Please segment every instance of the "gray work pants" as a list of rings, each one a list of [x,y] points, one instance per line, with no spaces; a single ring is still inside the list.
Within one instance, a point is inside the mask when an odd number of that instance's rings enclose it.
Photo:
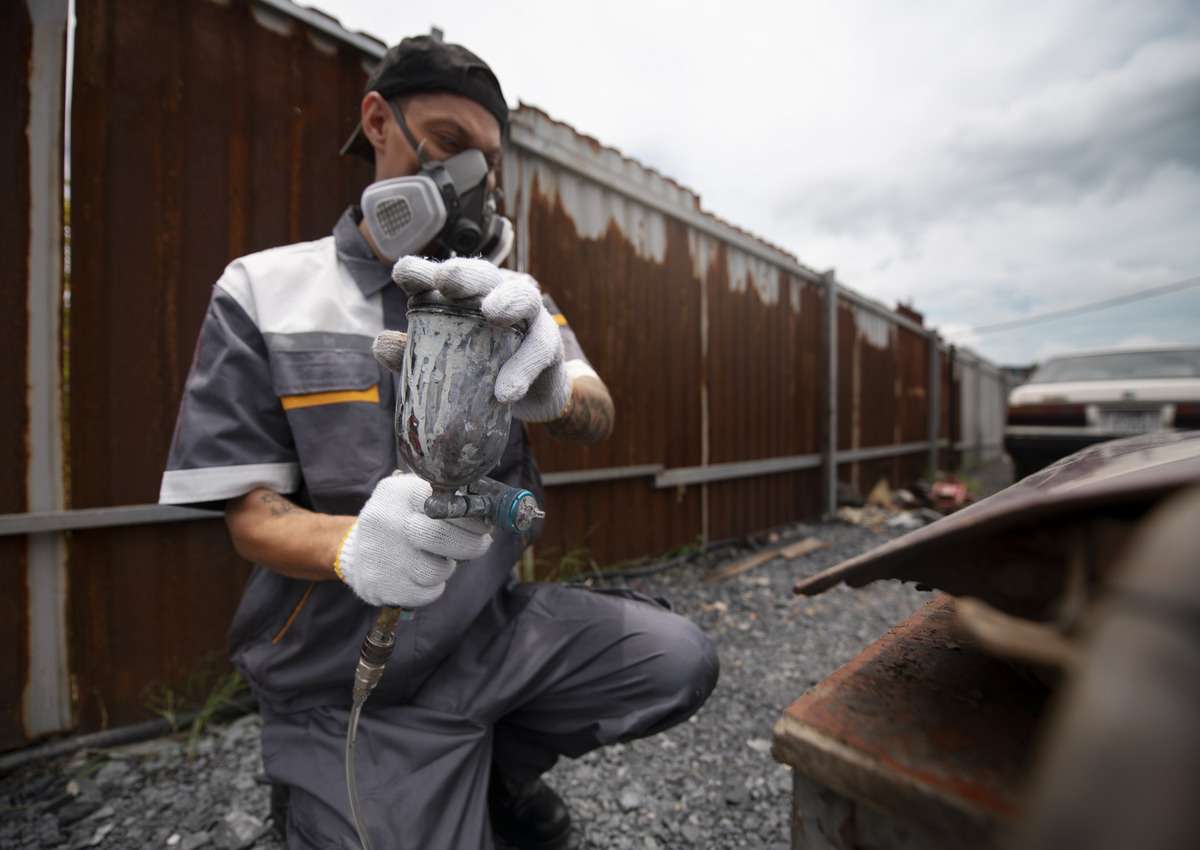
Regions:
[[[375,850],[492,850],[486,793],[493,759],[509,780],[525,783],[549,769],[561,754],[575,758],[597,747],[653,734],[686,719],[704,703],[718,679],[718,661],[712,644],[694,624],[647,599],[564,586],[533,584],[507,589],[468,629],[460,645],[404,704],[367,704],[358,733],[357,775],[360,803]],[[284,716],[264,711],[263,752],[267,776],[291,787],[288,848],[357,848],[344,780],[343,748],[348,716],[347,707],[322,707]]]

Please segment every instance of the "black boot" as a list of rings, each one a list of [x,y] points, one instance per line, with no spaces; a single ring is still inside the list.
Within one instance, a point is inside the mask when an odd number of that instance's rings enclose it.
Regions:
[[[489,809],[493,830],[499,846],[505,850],[566,850],[570,847],[571,823],[569,811],[560,796],[544,782],[538,779],[521,787],[508,782],[493,768],[489,785]]]
[[[272,783],[270,787],[270,808],[271,828],[277,839],[286,845],[287,829],[287,820],[290,796],[289,786],[282,784]]]

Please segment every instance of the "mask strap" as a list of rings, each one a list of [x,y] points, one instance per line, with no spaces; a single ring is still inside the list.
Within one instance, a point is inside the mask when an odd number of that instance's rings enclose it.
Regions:
[[[385,99],[394,116],[397,123],[410,146],[417,155],[419,163],[424,165],[426,161],[426,156],[423,151],[424,141],[418,143],[408,126],[398,106],[390,100]]]

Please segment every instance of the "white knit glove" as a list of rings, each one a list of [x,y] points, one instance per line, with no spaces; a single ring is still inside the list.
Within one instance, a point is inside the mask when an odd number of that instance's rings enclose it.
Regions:
[[[495,388],[496,399],[512,405],[512,415],[529,422],[557,420],[565,411],[570,397],[570,383],[564,368],[564,351],[558,327],[543,304],[537,282],[529,275],[498,268],[483,259],[455,258],[439,263],[416,257],[403,257],[394,265],[393,280],[411,295],[434,290],[451,299],[482,298],[481,309],[487,321],[500,326],[527,325],[525,337],[518,349],[499,371]]]
[[[430,604],[441,596],[458,560],[468,560],[481,557],[493,542],[483,523],[473,519],[437,520],[425,516],[422,506],[431,493],[430,485],[415,475],[395,473],[379,482],[341,545],[335,565],[337,574],[358,596],[371,605],[416,608]]]

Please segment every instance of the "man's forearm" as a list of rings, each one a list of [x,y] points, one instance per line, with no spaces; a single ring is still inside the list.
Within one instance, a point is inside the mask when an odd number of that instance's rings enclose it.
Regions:
[[[225,513],[226,522],[236,550],[244,557],[289,577],[317,581],[337,578],[332,565],[342,541],[356,517],[321,514],[302,508],[281,495],[265,488],[259,488],[228,504]]]
[[[606,387],[602,381],[590,375],[582,375],[571,381],[571,394],[566,411],[561,417],[547,423],[550,434],[565,440],[589,443],[606,439],[612,432],[615,413],[614,404]]]

